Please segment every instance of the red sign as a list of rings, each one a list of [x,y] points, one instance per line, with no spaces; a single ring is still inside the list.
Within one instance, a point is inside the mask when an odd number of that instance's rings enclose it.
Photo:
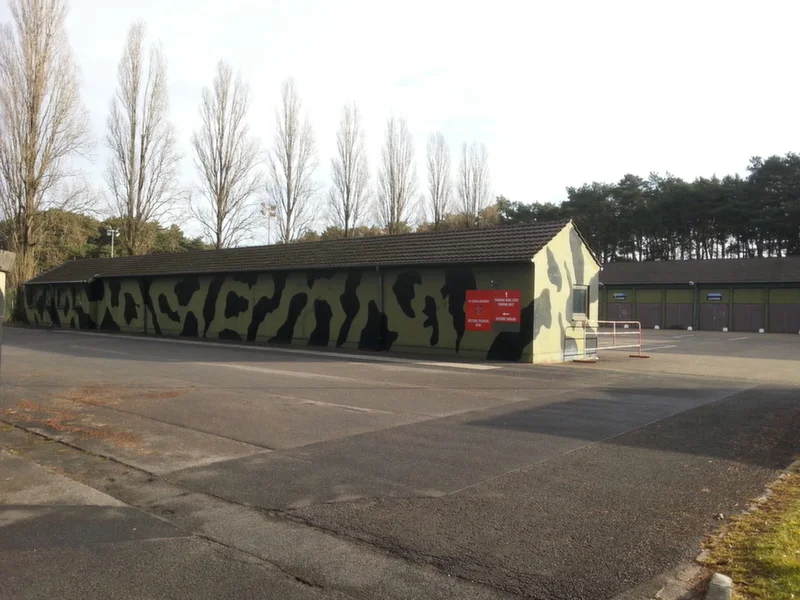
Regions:
[[[493,309],[494,321],[506,323],[520,323],[521,301],[521,290],[495,290],[493,297]]]
[[[491,331],[493,319],[493,290],[467,290],[466,295],[466,305],[465,309],[466,317],[466,330],[471,331]]]
[[[520,290],[466,290],[466,331],[491,331],[493,322],[506,323],[520,323],[520,316],[521,294]]]

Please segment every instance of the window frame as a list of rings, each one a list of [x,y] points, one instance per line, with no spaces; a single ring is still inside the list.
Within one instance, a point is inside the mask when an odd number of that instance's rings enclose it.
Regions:
[[[586,285],[574,285],[572,291],[572,296],[571,301],[572,307],[572,321],[589,321],[590,301],[590,288]],[[583,311],[576,311],[576,291],[582,291],[584,294]]]

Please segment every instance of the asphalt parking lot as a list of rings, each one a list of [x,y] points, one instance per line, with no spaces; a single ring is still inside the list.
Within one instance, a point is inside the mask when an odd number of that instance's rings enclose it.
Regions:
[[[800,336],[715,334],[665,331],[645,333],[646,360],[629,359],[624,352],[602,352],[598,364],[545,366],[454,363],[298,352],[24,329],[5,329],[0,420],[69,444],[70,451],[114,459],[105,466],[54,457],[26,441],[20,456],[56,464],[60,474],[178,527],[187,545],[215,539],[230,552],[241,551],[291,580],[277,582],[274,596],[244,589],[239,597],[499,597],[612,599],[627,592],[654,597],[660,576],[697,556],[702,538],[719,524],[714,515],[740,512],[800,450]],[[0,541],[0,562],[25,570],[40,564],[30,552]],[[109,537],[59,546],[64,565],[88,547],[131,543]],[[76,598],[132,597],[95,586],[88,591],[72,578]],[[49,518],[27,520],[29,533],[47,547]],[[182,576],[174,597],[216,589]],[[134,570],[152,562],[152,553],[129,551],[125,559]],[[33,581],[14,581],[36,599],[52,591]],[[197,564],[213,560],[213,572],[225,581],[225,564],[213,552]],[[128,475],[94,476],[113,467],[129,466]],[[380,582],[365,576],[364,563],[373,560]],[[241,582],[259,581],[260,571],[242,575]],[[236,528],[250,518],[259,518],[259,526]],[[259,530],[282,532],[253,541]],[[13,451],[12,431],[0,443]]]

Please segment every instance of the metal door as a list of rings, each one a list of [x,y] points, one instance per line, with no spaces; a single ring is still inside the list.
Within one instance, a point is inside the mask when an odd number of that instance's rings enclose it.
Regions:
[[[764,327],[764,304],[742,304],[734,304],[733,323],[733,331],[757,332]]]
[[[629,321],[633,320],[632,304],[623,302],[615,302],[613,303],[609,303],[608,308],[608,320],[615,321]]]
[[[666,320],[665,327],[669,329],[686,329],[693,324],[693,305],[689,303],[666,303]]]
[[[770,304],[769,313],[769,331],[776,333],[792,333],[797,334],[800,330],[800,304]]]
[[[700,305],[699,320],[699,329],[704,330],[719,331],[728,326],[729,309],[728,304],[705,303]]]
[[[652,329],[656,326],[661,326],[662,307],[661,303],[637,303],[636,320],[640,321],[642,328],[648,328]]]

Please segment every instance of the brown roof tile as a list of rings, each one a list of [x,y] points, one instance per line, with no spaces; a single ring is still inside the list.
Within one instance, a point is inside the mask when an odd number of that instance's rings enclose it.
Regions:
[[[258,271],[295,270],[392,266],[527,262],[568,224],[568,219],[545,223],[432,233],[418,233],[240,248],[151,255],[110,259],[87,259],[70,261],[43,273],[27,282],[31,284],[81,282],[97,277],[128,277]]]
[[[777,258],[729,259],[701,260],[625,262],[613,262],[605,264],[600,274],[600,281],[605,285],[664,284],[687,284],[692,281],[698,284],[773,283],[800,283],[800,256]]]

